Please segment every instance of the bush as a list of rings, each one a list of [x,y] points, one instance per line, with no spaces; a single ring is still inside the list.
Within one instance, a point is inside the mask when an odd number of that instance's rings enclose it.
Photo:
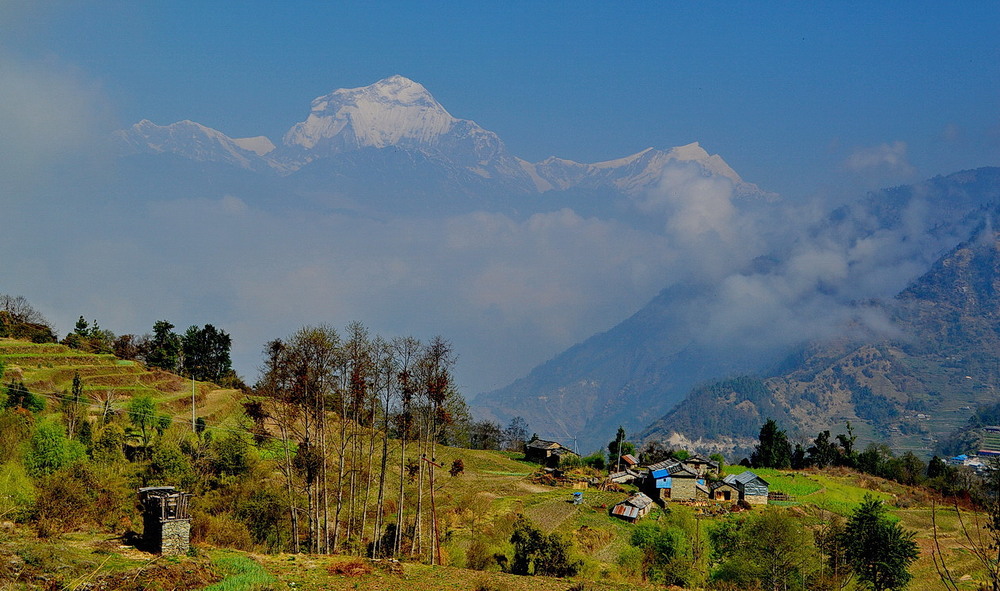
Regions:
[[[86,457],[86,450],[79,442],[67,439],[64,434],[62,426],[52,421],[48,421],[38,425],[30,440],[28,450],[25,456],[25,465],[31,475],[38,477],[50,474],[75,461]]]
[[[39,537],[56,536],[89,524],[111,529],[131,525],[131,518],[136,517],[133,490],[123,479],[108,472],[99,470],[83,461],[78,461],[44,478],[40,484],[33,519]]]
[[[34,420],[30,412],[20,409],[8,409],[0,413],[0,463],[4,463],[10,460],[20,458],[20,452],[23,443],[29,439],[33,431]]]
[[[0,520],[8,520],[21,521],[29,516],[35,497],[35,487],[21,463],[14,461],[9,461],[0,467]]]
[[[81,515],[80,510],[91,501],[84,483],[75,478],[70,478],[62,474],[58,474],[45,479],[40,488],[40,492],[36,500],[34,522],[37,535],[41,538],[55,537],[74,529],[79,525]]]
[[[604,470],[606,466],[604,454],[600,452],[596,452],[581,459],[581,463],[596,470]]]
[[[256,462],[256,456],[248,441],[240,433],[232,432],[217,440],[212,441],[215,453],[214,469],[215,473],[221,476],[238,476],[248,473]]]
[[[165,443],[161,441],[155,447],[144,479],[147,485],[172,485],[184,488],[189,488],[195,483],[196,478],[189,460],[181,451],[177,445],[170,443]]]
[[[194,511],[192,515],[192,525],[191,534],[192,542],[204,542],[216,546],[245,551],[253,550],[253,542],[246,526],[229,513],[225,513],[218,515],[209,515],[203,512]]]
[[[566,577],[576,575],[582,565],[582,561],[569,559],[570,542],[558,534],[554,533],[547,536],[521,515],[516,522],[510,541],[514,546],[514,556],[511,561],[510,572],[514,574],[525,575],[529,574],[556,577]]]
[[[466,552],[466,568],[474,570],[485,570],[495,563],[494,557],[490,549],[484,541],[476,539],[469,546]]]
[[[329,565],[326,569],[330,575],[352,576],[361,576],[369,574],[373,572],[371,565],[366,561],[360,558],[351,558],[351,559],[335,562]]]

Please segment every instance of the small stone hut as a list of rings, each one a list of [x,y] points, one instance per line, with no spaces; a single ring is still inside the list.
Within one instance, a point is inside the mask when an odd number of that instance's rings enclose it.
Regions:
[[[699,497],[698,486],[705,486],[704,478],[699,477],[695,470],[676,460],[666,460],[649,466],[647,476],[643,482],[643,491],[660,502],[675,501],[694,501]],[[707,498],[707,488],[703,492]]]
[[[614,516],[618,517],[629,522],[634,523],[650,512],[653,505],[653,499],[641,492],[638,492],[633,494],[626,499],[613,506],[610,513]]]
[[[729,475],[724,478],[723,482],[735,486],[739,492],[739,499],[753,505],[766,505],[768,501],[769,483],[751,471],[745,471],[737,475]]]
[[[186,554],[190,548],[190,523],[189,502],[192,494],[178,491],[172,486],[140,488],[138,492],[143,509],[143,544],[148,551],[159,554],[168,555]]]

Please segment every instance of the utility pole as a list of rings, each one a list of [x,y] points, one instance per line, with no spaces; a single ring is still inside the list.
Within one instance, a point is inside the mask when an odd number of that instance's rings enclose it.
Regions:
[[[619,435],[617,445],[617,455],[616,472],[620,472],[621,452],[621,435],[622,431],[620,426],[618,431]]]

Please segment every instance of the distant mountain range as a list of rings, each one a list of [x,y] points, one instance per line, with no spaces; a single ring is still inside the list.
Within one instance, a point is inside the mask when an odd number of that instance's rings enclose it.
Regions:
[[[896,450],[909,449],[919,453],[938,451],[943,438],[963,425],[978,407],[997,404],[1000,369],[1000,233],[991,225],[1000,213],[1000,204],[991,205],[972,213],[979,222],[968,239],[937,260],[928,271],[890,301],[859,304],[859,308],[878,307],[892,320],[893,331],[886,334],[864,334],[807,344],[762,377],[718,381],[695,389],[684,401],[641,433],[640,438],[670,441],[676,444],[745,453],[754,445],[760,426],[767,418],[775,418],[793,434],[809,440],[820,431],[844,432],[849,421],[862,439],[884,441]]]
[[[763,420],[772,415],[793,432],[811,436],[820,428],[839,429],[848,419],[861,434],[911,448],[926,447],[967,418],[997,380],[992,269],[987,247],[994,244],[989,226],[1000,192],[1000,169],[979,169],[877,192],[834,211],[800,235],[750,259],[729,279],[761,286],[761,294],[810,265],[818,265],[799,314],[831,325],[828,338],[770,339],[765,328],[727,335],[721,341],[702,338],[709,324],[720,330],[708,308],[721,297],[719,284],[671,280],[649,304],[614,327],[573,346],[506,387],[481,395],[473,402],[476,413],[503,422],[520,415],[543,437],[572,440],[585,452],[602,445],[621,423],[635,437],[730,451],[746,449]],[[171,199],[234,194],[258,207],[316,209],[374,218],[444,216],[482,210],[522,217],[571,206],[579,215],[620,219],[636,228],[652,224],[641,200],[662,188],[669,172],[679,170],[728,187],[737,220],[751,212],[780,226],[777,196],[743,180],[723,159],[694,143],[668,149],[651,148],[607,162],[581,163],[554,157],[532,164],[509,153],[501,138],[470,120],[453,117],[423,86],[400,75],[360,88],[338,90],[313,100],[307,118],[291,126],[278,143],[264,136],[235,138],[190,120],[161,126],[145,120],[116,133],[120,199]],[[818,266],[827,248],[844,255],[844,267],[828,280]]]
[[[705,177],[723,177],[732,182],[738,194],[765,199],[773,196],[744,181],[719,155],[711,155],[696,143],[667,150],[647,149],[623,158],[588,165],[554,157],[533,164],[509,154],[501,138],[470,120],[455,118],[420,84],[401,76],[393,76],[366,87],[338,90],[313,100],[308,118],[292,126],[277,146],[267,137],[234,138],[190,120],[160,126],[145,119],[115,134],[120,153],[133,167],[124,166],[125,174],[142,177],[164,167],[163,157],[150,161],[148,156],[172,156],[187,163],[187,175],[206,175],[204,165],[222,165],[231,169],[268,177],[271,184],[332,206],[364,212],[449,213],[482,208],[529,213],[558,206],[563,202],[539,199],[539,195],[584,191],[602,191],[609,195],[636,195],[658,183],[666,166],[683,162],[697,167]]]
[[[854,248],[893,236],[895,252],[871,253],[856,264],[880,257],[895,257],[885,267],[908,265],[928,271],[892,300],[847,302],[844,326],[829,339],[755,350],[734,334],[741,348],[733,350],[707,346],[696,338],[709,318],[690,309],[710,296],[716,286],[689,286],[668,288],[624,322],[569,349],[508,386],[478,398],[482,412],[501,421],[521,414],[537,432],[578,441],[585,452],[598,445],[623,424],[636,441],[656,440],[704,451],[745,452],[752,446],[763,421],[776,418],[793,434],[813,437],[821,429],[843,430],[847,420],[864,439],[887,441],[900,448],[926,449],[969,417],[977,404],[997,394],[983,384],[1000,383],[996,291],[1000,291],[1000,275],[991,254],[997,248],[988,229],[1000,198],[1000,169],[988,168],[935,178],[921,184],[879,191],[835,211],[810,232],[816,244],[840,241]],[[784,254],[779,253],[744,275],[764,278],[780,271]]]

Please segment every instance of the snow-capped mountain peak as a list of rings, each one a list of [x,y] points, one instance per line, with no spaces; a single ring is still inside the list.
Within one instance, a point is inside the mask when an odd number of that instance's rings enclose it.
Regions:
[[[422,85],[404,76],[395,75],[363,87],[340,89],[312,100],[307,118],[291,127],[277,148],[267,137],[230,138],[221,132],[188,120],[161,127],[145,119],[118,134],[123,154],[172,154],[201,162],[224,162],[247,170],[275,172],[282,176],[294,175],[308,166],[314,184],[353,177],[365,188],[376,178],[390,186],[414,188],[419,182],[434,187],[429,193],[447,191],[474,195],[485,190],[507,195],[581,190],[588,191],[610,189],[620,194],[634,196],[658,186],[666,168],[674,166],[697,166],[703,175],[727,178],[740,195],[771,196],[750,183],[746,183],[719,155],[710,154],[696,142],[666,150],[648,148],[626,157],[588,164],[554,157],[533,164],[510,155],[498,135],[469,120],[453,117]]]
[[[366,87],[338,90],[313,100],[308,118],[292,127],[282,141],[287,147],[335,152],[343,152],[367,147],[382,148],[395,145],[433,145],[439,137],[450,132],[459,121],[449,114],[422,85],[397,74]]]

